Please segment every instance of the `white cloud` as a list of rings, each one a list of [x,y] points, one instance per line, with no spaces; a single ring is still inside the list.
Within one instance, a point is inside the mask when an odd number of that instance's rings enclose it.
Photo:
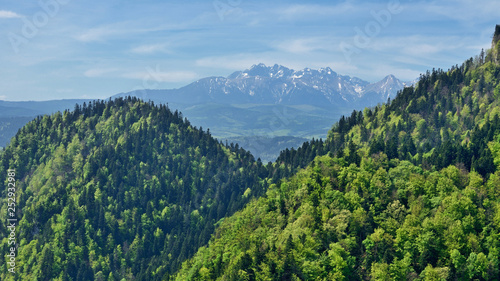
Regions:
[[[121,37],[130,39],[138,35],[142,35],[153,32],[157,32],[172,31],[172,30],[179,31],[187,30],[192,27],[189,23],[151,23],[144,20],[144,23],[139,20],[136,20],[117,22],[86,29],[77,33],[77,35],[73,38],[83,42],[104,41],[110,39],[121,38]]]
[[[112,36],[118,34],[123,34],[126,32],[123,30],[112,29],[111,27],[99,27],[97,28],[93,28],[86,31],[76,36],[76,39],[80,41],[85,42],[99,41],[104,39],[104,38]]]
[[[277,64],[296,70],[300,70],[307,67],[315,69],[330,67],[337,73],[344,75],[355,73],[359,70],[356,65],[350,64],[343,62],[341,57],[330,56],[326,56],[323,54],[311,54],[303,56],[291,56],[282,52],[271,52],[256,54],[245,53],[233,55],[203,58],[196,61],[196,66],[200,67],[204,67],[212,69],[216,67],[219,69],[226,69],[232,71],[239,71],[247,69],[255,64],[263,63],[269,66]]]
[[[368,48],[365,48],[380,53],[390,53],[410,57],[428,59],[434,59],[452,52],[466,49],[473,42],[472,39],[466,37],[448,36],[419,36],[382,37],[373,38]]]
[[[426,12],[433,13],[444,16],[448,18],[465,22],[475,22],[479,20],[483,20],[491,17],[496,18],[498,17],[498,12],[500,9],[500,2],[496,0],[491,0],[483,1],[479,2],[474,0],[458,0],[460,1],[452,0],[454,1],[447,0],[449,1],[436,2],[429,4],[425,5]]]
[[[137,80],[141,80],[146,83],[151,84],[151,83],[172,82],[191,82],[200,77],[197,73],[190,71],[161,71],[157,65],[156,69],[150,67],[146,67],[144,71],[132,71],[124,72],[117,68],[94,68],[86,70],[84,73],[85,76],[91,78],[102,77],[106,77],[110,78],[117,77]]]
[[[172,83],[177,82],[190,82],[198,78],[199,78],[198,74],[194,72],[188,71],[178,71],[164,72],[151,69],[147,69],[146,71],[140,72],[134,72],[126,73],[121,76],[124,78],[140,80],[144,82],[148,82],[149,84],[153,83],[170,82]]]
[[[405,47],[404,46],[403,53],[413,56],[422,56],[427,57],[441,52],[447,49],[449,49],[445,46],[441,46],[434,44],[430,44],[422,43],[424,44],[409,45]]]
[[[7,98],[7,96],[5,95],[0,95],[0,100],[6,100]]]
[[[195,64],[201,67],[205,67],[214,68],[214,67],[232,70],[242,70],[247,68],[253,65],[261,62],[267,64],[271,65],[274,63],[269,60],[263,56],[258,54],[234,54],[236,55],[221,56],[211,57],[207,57],[196,60]]]
[[[11,11],[1,10],[0,11],[0,18],[18,18],[22,17],[20,15],[16,13]]]
[[[340,75],[348,75],[352,77],[357,77],[372,82],[376,82],[382,79],[389,74],[393,74],[398,78],[405,81],[417,78],[422,72],[416,69],[403,67],[389,64],[391,62],[383,63],[379,60],[369,60],[359,64],[345,62],[341,54],[334,55],[314,54],[292,58],[288,55],[277,52],[272,53],[252,54],[243,54],[204,58],[196,61],[196,65],[200,67],[215,68],[224,68],[233,71],[245,70],[253,65],[261,62],[271,67],[276,63],[295,70],[300,70],[308,67],[313,69],[317,69],[327,67],[331,67],[334,71]]]
[[[159,53],[157,52],[164,53],[170,53],[172,52],[168,49],[166,44],[153,44],[151,45],[142,45],[131,49],[131,52],[139,54],[146,54]]]
[[[219,56],[207,57],[196,60],[195,65],[201,67],[212,69],[224,69],[232,71],[239,71],[247,69],[256,64],[263,63],[269,66],[276,64],[282,65],[286,67],[298,70],[307,67],[316,67],[306,56],[298,58],[295,55],[293,58],[288,54],[281,52],[266,52],[264,53],[243,53],[224,56]],[[325,67],[322,63],[320,67]]]
[[[278,42],[275,47],[279,50],[295,54],[301,54],[308,53],[316,51],[325,50],[325,47],[330,45],[320,38],[301,38],[299,39],[295,39]]]
[[[122,36],[129,37],[134,34],[152,31],[156,29],[147,29],[139,28],[131,23],[127,22],[120,22],[99,26],[100,27],[90,28],[82,32],[75,37],[78,41],[86,42],[99,41],[103,41],[108,39]]]

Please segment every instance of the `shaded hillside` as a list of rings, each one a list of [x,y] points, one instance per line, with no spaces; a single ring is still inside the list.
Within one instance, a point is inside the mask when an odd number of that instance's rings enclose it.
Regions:
[[[83,102],[88,102],[88,100],[80,100],[74,99],[72,100],[63,100],[41,101],[26,101],[20,102],[0,101],[0,147],[5,147],[15,135],[19,129],[39,115],[48,114],[52,114],[58,111],[62,111],[66,109],[73,109],[76,103],[83,104]]]
[[[172,112],[163,105],[157,106],[130,97],[105,102],[101,101],[76,106],[75,110],[37,118],[21,129],[6,149],[1,152],[0,163],[2,170],[16,169],[16,217],[19,221],[16,231],[17,251],[16,276],[9,274],[5,258],[0,262],[1,280],[140,280],[157,280],[172,271],[209,239],[220,219],[233,213],[254,197],[260,196],[265,188],[260,179],[267,176],[267,170],[246,151],[232,145],[227,147],[217,142],[209,133],[193,127],[177,112]],[[1,181],[2,198],[1,215],[5,219],[7,212],[7,181]],[[9,248],[8,239],[1,240],[1,249],[7,254]],[[5,224],[0,225],[2,237],[8,236]]]
[[[18,131],[21,128],[30,121],[34,119],[34,115],[33,117],[0,117],[0,147],[3,147],[7,145],[10,141],[10,140]]]
[[[240,137],[228,138],[228,142],[236,143],[240,146],[250,151],[256,157],[258,155],[262,162],[265,163],[273,162],[279,156],[280,152],[286,149],[294,147],[300,147],[307,139],[303,138],[291,137],[286,136],[280,137],[273,137],[257,136],[255,137]]]

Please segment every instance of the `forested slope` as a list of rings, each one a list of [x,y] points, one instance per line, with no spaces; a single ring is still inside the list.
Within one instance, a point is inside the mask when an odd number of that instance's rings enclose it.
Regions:
[[[19,221],[16,230],[17,253],[15,275],[8,273],[6,259],[0,259],[0,280],[123,280],[159,280],[173,271],[202,245],[206,244],[219,220],[242,208],[251,198],[260,196],[266,188],[262,179],[268,176],[266,168],[243,149],[218,143],[208,132],[193,127],[177,112],[172,112],[163,105],[157,106],[133,98],[102,101],[76,106],[75,110],[37,118],[21,129],[0,156],[1,170],[15,169],[16,217]],[[7,218],[7,177],[1,183],[1,218]],[[0,226],[2,253],[9,253],[8,237],[10,233],[3,222]]]
[[[455,163],[462,163],[467,170],[475,169],[483,176],[493,171],[491,149],[485,149],[487,142],[491,141],[498,122],[494,119],[500,112],[500,26],[497,26],[492,48],[469,60],[446,71],[433,69],[422,75],[415,87],[406,87],[393,101],[371,108],[367,108],[362,111],[353,111],[350,116],[341,118],[329,132],[326,141],[314,140],[304,143],[302,148],[283,151],[276,162],[282,166],[281,173],[291,176],[298,168],[305,167],[317,156],[328,154],[336,156],[345,156],[349,160],[358,164],[362,157],[368,157],[381,151],[390,159],[403,159],[430,169],[439,169]]]
[[[290,179],[271,186],[265,197],[251,203],[242,211],[224,221],[207,248],[201,248],[194,258],[185,263],[176,280],[425,280],[497,280],[499,275],[500,237],[500,173],[494,174],[487,181],[475,172],[468,173],[453,166],[432,173],[405,161],[394,161],[390,163],[385,159],[363,159],[361,165],[349,164],[342,158],[317,157],[310,166]]]
[[[275,165],[278,169],[266,196],[250,203],[245,209],[224,221],[207,247],[202,247],[194,257],[186,262],[176,276],[176,280],[472,280],[498,280],[500,259],[500,27],[497,26],[491,50],[452,68],[448,71],[434,70],[422,75],[416,87],[405,88],[393,101],[343,118],[333,127],[325,141],[315,140],[305,143],[299,150],[284,150]],[[280,180],[281,176],[293,175],[297,171],[296,175],[287,180]]]

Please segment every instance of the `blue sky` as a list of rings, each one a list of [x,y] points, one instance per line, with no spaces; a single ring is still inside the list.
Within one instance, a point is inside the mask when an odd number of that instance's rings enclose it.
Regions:
[[[500,24],[500,1],[494,0],[477,1],[467,0],[421,1],[411,0],[357,1],[295,1],[225,0],[207,1],[111,0],[107,1],[47,0],[34,1],[0,0],[0,100],[39,100],[81,98],[106,98],[117,93],[146,88],[155,89],[178,88],[206,76],[226,76],[237,70],[243,70],[262,62],[268,65],[280,64],[294,69],[330,67],[339,74],[354,76],[374,83],[390,73],[403,80],[412,80],[433,67],[446,69],[478,54],[482,48],[489,48],[495,24]]]

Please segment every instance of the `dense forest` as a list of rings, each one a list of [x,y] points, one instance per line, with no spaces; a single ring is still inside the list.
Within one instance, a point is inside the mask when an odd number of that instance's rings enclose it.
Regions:
[[[268,176],[266,167],[246,151],[234,145],[222,145],[200,128],[193,128],[177,111],[173,112],[163,105],[156,106],[133,98],[97,102],[76,106],[74,110],[38,118],[23,127],[0,156],[1,170],[16,169],[16,218],[20,220],[16,232],[18,254],[15,276],[8,273],[5,258],[0,261],[1,280],[123,280],[158,280],[177,269],[181,262],[192,255],[201,246],[206,244],[221,219],[241,209],[251,198],[261,196],[266,188],[264,179]],[[2,181],[1,218],[7,217],[7,181]],[[9,252],[6,224],[0,224],[2,235],[1,248],[4,254]]]
[[[9,172],[0,183],[1,198],[0,217],[19,219],[16,228],[16,274],[8,272],[7,259],[0,259],[0,280],[498,280],[500,272],[500,26],[497,26],[491,49],[445,71],[438,69],[422,74],[418,83],[401,91],[394,100],[341,118],[328,133],[328,138],[305,142],[300,148],[283,151],[274,163],[265,164],[237,145],[222,143],[212,137],[209,130],[194,127],[177,111],[130,97],[90,103],[48,116],[40,116],[23,127],[0,154],[0,170]],[[0,247],[3,253],[10,253],[10,229],[2,222]],[[8,197],[16,201],[16,211],[8,210]]]
[[[500,204],[497,199],[500,194],[500,173],[493,175],[486,181],[476,172],[467,172],[452,165],[439,171],[429,172],[405,160],[388,162],[387,158],[363,159],[361,165],[349,164],[345,159],[323,156],[315,159],[311,165],[291,178],[270,187],[266,196],[250,203],[244,210],[229,218],[217,229],[213,239],[207,248],[201,248],[195,257],[185,263],[176,280],[417,280],[498,280],[500,258]]]
[[[208,246],[200,249],[195,257],[185,262],[175,280],[498,280],[500,272],[500,26],[497,25],[491,49],[447,71],[433,70],[423,74],[416,86],[406,88],[392,101],[342,118],[333,126],[326,140],[312,140],[296,150],[284,150],[274,165],[277,169],[265,196],[252,202],[244,209],[228,219],[217,229]],[[283,179],[276,174],[294,177]]]

